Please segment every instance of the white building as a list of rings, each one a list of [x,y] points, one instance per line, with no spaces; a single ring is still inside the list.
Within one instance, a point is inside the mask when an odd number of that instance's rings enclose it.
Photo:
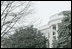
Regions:
[[[57,33],[58,28],[58,24],[62,22],[61,21],[64,16],[63,14],[59,13],[60,14],[56,14],[50,17],[49,19],[50,19],[48,23],[49,24],[47,24],[43,26],[38,28],[43,34],[44,32],[44,36],[48,38],[46,39],[49,39],[49,48],[52,48],[52,45],[53,41],[52,41],[54,37],[57,41],[58,37],[57,39],[58,35],[58,31]],[[48,44],[47,47],[48,49]]]

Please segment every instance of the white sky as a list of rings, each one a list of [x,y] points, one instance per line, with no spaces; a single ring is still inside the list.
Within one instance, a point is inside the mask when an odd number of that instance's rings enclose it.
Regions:
[[[20,23],[15,25],[15,26],[27,25],[34,24],[34,27],[37,27],[35,28],[39,27],[48,23],[49,19],[50,16],[65,10],[71,10],[71,1],[32,1],[32,6],[30,7],[34,9],[34,10],[33,14],[31,14],[27,16],[20,20],[25,21],[24,23]],[[17,12],[17,9],[16,10]],[[14,9],[14,11],[15,11],[15,10]],[[21,24],[22,25],[20,25],[20,24]]]
[[[34,24],[35,25],[35,27],[38,27],[47,24],[49,20],[48,20],[50,16],[65,10],[71,10],[71,1],[33,1],[33,3],[34,5],[33,6],[35,7],[35,13],[33,14],[35,16],[35,18],[40,18],[41,20],[38,21]],[[41,22],[40,24],[39,22]],[[39,23],[39,24],[38,24]]]
[[[71,10],[71,1],[31,1],[33,2],[32,6],[34,9],[34,13],[29,15],[22,19],[23,20],[27,21],[23,23],[16,24],[16,26],[27,25],[30,24],[28,25],[33,24],[35,25],[33,26],[37,28],[48,23],[49,19],[50,16],[65,10]],[[9,20],[9,19],[8,18],[8,20]],[[20,24],[21,24],[22,25],[20,25]]]

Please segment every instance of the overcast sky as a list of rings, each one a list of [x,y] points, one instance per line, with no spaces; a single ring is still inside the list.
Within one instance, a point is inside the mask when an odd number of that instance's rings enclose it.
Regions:
[[[65,10],[71,10],[71,1],[33,1],[33,4],[35,5],[33,5],[35,9],[34,8],[35,12],[33,15],[34,15],[36,20],[36,18],[40,18],[40,20],[39,20],[34,24],[36,28],[37,27],[44,25],[48,23],[49,19],[50,16]],[[39,24],[39,22],[40,22],[40,23]]]
[[[55,14],[65,10],[71,10],[71,1],[32,1],[32,6],[30,7],[34,9],[32,14],[31,14],[27,16],[22,19],[19,19],[23,21],[22,22],[20,21],[22,23],[18,23],[14,26],[19,26],[17,27],[24,25],[28,25],[33,24],[34,26],[34,27],[38,28],[39,27],[47,24],[49,20],[49,17]],[[19,8],[19,11],[21,8],[23,7]],[[23,22],[24,20],[24,24]],[[17,12],[17,9],[16,10]],[[15,10],[14,9],[14,11],[15,11]],[[8,20],[9,20],[9,19],[8,18]]]
[[[39,27],[47,24],[49,20],[49,17],[55,14],[65,10],[66,11],[67,10],[71,10],[71,1],[32,1],[32,7],[34,10],[35,11],[31,14],[27,16],[22,19],[19,20],[22,20],[22,23],[18,23],[14,26],[17,27],[24,25],[28,25],[33,24],[34,26],[34,27],[38,28]],[[9,18],[8,16],[9,19],[8,20],[12,17]],[[24,20],[24,24],[23,22]],[[16,8],[16,10],[17,10],[17,9]],[[20,9],[19,8],[19,10],[20,10]],[[15,10],[14,9],[14,11],[15,11]],[[4,29],[5,29],[5,28],[4,27]]]

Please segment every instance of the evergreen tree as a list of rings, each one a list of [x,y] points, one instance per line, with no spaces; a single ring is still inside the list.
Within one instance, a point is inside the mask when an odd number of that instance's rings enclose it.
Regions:
[[[59,37],[58,43],[58,47],[63,48],[71,48],[71,11],[64,11],[63,13],[65,17],[63,18],[62,22],[59,26],[59,30],[58,31],[59,35],[58,39]]]
[[[59,24],[58,35],[59,35],[58,38],[57,43],[55,42],[52,43],[55,44],[54,46],[57,44],[56,48],[71,48],[71,11],[63,11],[62,14],[66,17],[63,18],[62,23]]]
[[[5,38],[2,45],[3,45],[4,48],[46,48],[46,40],[47,40],[43,35],[42,37],[42,33],[35,28],[34,29],[32,25],[31,27],[27,27],[26,29],[20,28],[20,29],[15,31],[15,34],[14,34],[8,38]]]

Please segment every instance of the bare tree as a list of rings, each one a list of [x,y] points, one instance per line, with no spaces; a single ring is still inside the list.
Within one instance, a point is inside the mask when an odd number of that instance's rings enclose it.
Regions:
[[[21,18],[26,16],[30,14],[32,10],[30,9],[31,3],[30,1],[1,1],[1,38],[6,34],[13,28],[16,23],[18,23],[18,20],[19,22]]]

